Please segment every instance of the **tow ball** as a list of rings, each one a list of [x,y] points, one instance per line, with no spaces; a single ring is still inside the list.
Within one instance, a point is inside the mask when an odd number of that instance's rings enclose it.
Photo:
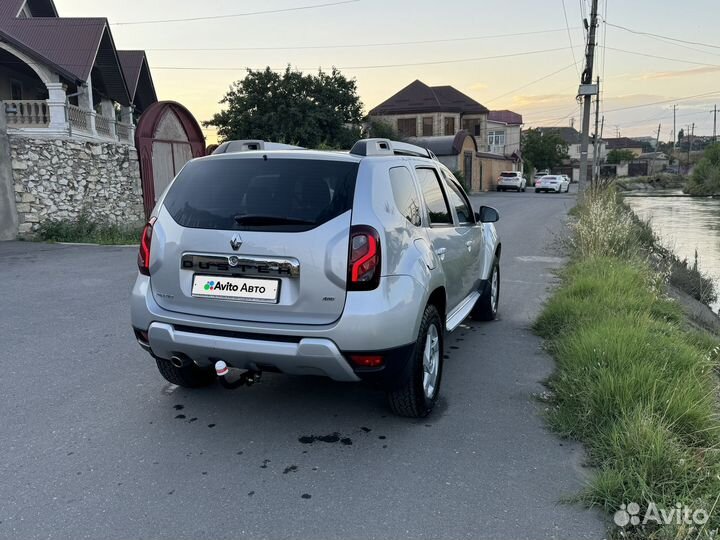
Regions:
[[[227,389],[235,389],[244,385],[251,386],[259,381],[261,377],[261,371],[245,370],[228,366],[225,361],[220,360],[215,363],[215,368],[220,384]]]

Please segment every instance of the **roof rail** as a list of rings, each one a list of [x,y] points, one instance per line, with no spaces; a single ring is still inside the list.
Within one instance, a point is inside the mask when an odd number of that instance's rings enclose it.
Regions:
[[[218,154],[232,153],[261,150],[300,150],[305,148],[297,146],[260,140],[233,140],[231,141],[227,141],[219,145],[217,149],[213,151],[213,155]]]
[[[382,156],[399,155],[421,157],[437,160],[437,158],[433,152],[425,148],[407,143],[385,139],[376,138],[374,139],[363,139],[356,142],[350,151],[350,154],[362,156]]]

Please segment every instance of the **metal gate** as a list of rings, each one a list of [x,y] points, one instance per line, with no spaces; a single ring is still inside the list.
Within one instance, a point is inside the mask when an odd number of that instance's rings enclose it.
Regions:
[[[143,199],[146,216],[150,214],[158,198],[169,184],[185,163],[191,159],[205,155],[205,140],[199,125],[190,112],[183,106],[178,103],[165,101],[156,103],[149,107],[140,118],[136,133],[136,143],[140,159]]]

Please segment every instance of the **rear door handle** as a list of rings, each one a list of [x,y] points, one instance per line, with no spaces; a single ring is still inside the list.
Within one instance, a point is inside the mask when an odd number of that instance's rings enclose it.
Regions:
[[[470,241],[466,241],[466,245],[468,249],[468,251],[470,251],[472,250],[473,242],[471,239]]]
[[[441,261],[445,260],[444,259],[444,257],[447,251],[447,248],[442,247],[435,250],[436,255],[440,258]]]

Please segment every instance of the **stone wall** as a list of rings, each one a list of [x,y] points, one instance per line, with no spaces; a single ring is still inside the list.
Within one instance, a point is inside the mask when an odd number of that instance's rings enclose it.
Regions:
[[[18,231],[21,235],[31,233],[45,220],[60,220],[77,218],[83,211],[93,220],[119,224],[135,223],[144,219],[138,155],[135,149],[127,145],[63,140],[34,139],[11,134],[10,141],[16,205],[19,220]]]

